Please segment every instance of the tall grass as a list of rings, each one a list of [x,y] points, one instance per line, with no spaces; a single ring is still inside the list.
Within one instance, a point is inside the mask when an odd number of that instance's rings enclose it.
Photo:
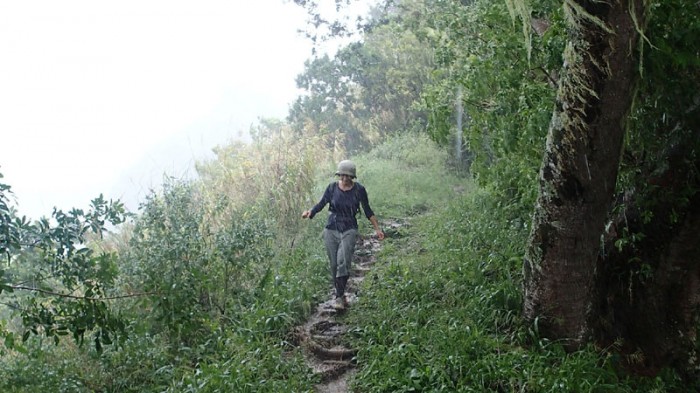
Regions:
[[[366,186],[372,203],[380,207],[378,215],[386,217],[405,217],[415,215],[444,204],[459,194],[467,192],[472,183],[462,176],[447,170],[450,160],[448,152],[438,147],[425,134],[411,133],[392,135],[389,139],[366,154],[355,158],[358,168],[358,180]]]
[[[410,220],[410,225],[402,237],[388,239],[369,280],[365,280],[360,301],[347,318],[353,333],[351,345],[359,349],[358,358],[359,371],[354,381],[354,391],[367,392],[661,392],[685,391],[674,374],[669,372],[653,379],[633,378],[619,371],[615,354],[593,347],[568,355],[558,343],[539,339],[535,326],[523,326],[520,321],[521,295],[521,260],[529,233],[524,218],[513,214],[517,209],[503,209],[499,201],[485,190],[472,187],[464,196],[444,187],[436,189],[430,199],[443,201]],[[435,168],[431,174],[432,181],[449,183],[453,177],[443,169]],[[396,191],[401,190],[400,185],[387,184]]]

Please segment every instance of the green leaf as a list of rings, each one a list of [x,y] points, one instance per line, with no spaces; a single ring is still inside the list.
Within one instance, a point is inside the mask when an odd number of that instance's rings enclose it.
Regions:
[[[14,334],[11,332],[7,332],[5,335],[5,346],[9,349],[14,349],[15,345],[15,343]]]

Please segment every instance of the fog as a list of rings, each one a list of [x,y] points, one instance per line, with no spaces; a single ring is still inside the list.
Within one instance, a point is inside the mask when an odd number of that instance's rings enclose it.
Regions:
[[[211,147],[237,139],[246,139],[248,127],[260,117],[284,118],[291,103],[299,93],[295,86],[295,76],[303,71],[303,63],[311,55],[311,44],[297,33],[297,29],[304,27],[306,16],[301,8],[282,0],[230,1],[95,1],[34,1],[0,2],[0,159],[1,182],[11,185],[19,213],[34,218],[50,214],[54,206],[63,209],[88,207],[90,200],[102,193],[109,199],[122,199],[130,210],[135,210],[143,196],[161,183],[164,172],[176,177],[193,176],[193,162],[211,157]]]

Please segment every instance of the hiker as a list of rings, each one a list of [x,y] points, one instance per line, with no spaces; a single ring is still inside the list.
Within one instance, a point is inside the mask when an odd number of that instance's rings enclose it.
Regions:
[[[345,290],[349,276],[351,261],[354,251],[358,228],[356,216],[359,212],[361,205],[365,215],[371,222],[379,239],[384,239],[384,235],[369,204],[367,191],[360,183],[355,181],[356,175],[356,166],[351,160],[344,160],[339,163],[335,174],[340,179],[329,184],[320,200],[313,208],[302,213],[302,217],[311,219],[324,208],[326,204],[330,204],[328,220],[323,233],[323,237],[330,264],[331,273],[334,280],[335,292],[335,308],[341,309],[347,306],[347,300],[345,296]]]

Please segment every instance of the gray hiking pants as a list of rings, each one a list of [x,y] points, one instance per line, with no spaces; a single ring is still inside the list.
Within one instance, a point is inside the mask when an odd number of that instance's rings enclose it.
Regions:
[[[351,262],[354,252],[355,245],[358,232],[356,229],[351,229],[341,233],[336,230],[324,229],[323,236],[326,249],[330,263],[331,276],[334,280],[336,291],[336,296],[341,297],[344,295],[345,285],[351,269]]]

